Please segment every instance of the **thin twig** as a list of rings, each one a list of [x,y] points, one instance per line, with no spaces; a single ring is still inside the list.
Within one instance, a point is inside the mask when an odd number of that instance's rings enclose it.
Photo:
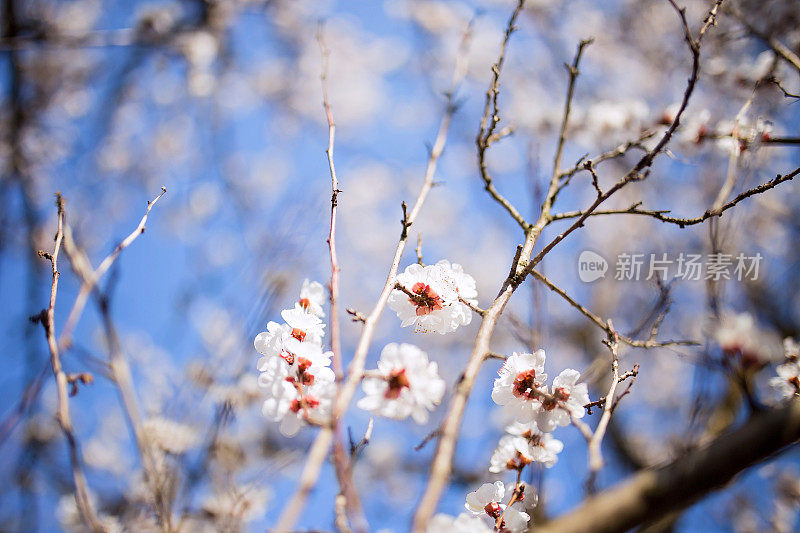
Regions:
[[[163,530],[168,532],[173,530],[168,488],[164,486],[166,482],[161,476],[154,453],[144,436],[142,418],[137,400],[130,367],[122,352],[121,344],[110,314],[110,304],[108,295],[99,293],[97,282],[123,250],[140,234],[144,231],[144,225],[150,210],[155,203],[166,191],[162,187],[162,192],[148,205],[143,219],[127,240],[127,244],[118,246],[96,269],[92,268],[87,256],[76,244],[69,226],[65,224],[63,247],[73,270],[81,281],[81,287],[88,287],[88,293],[94,293],[102,320],[109,354],[109,372],[118,392],[122,407],[134,438],[142,463],[146,483],[150,486],[153,493],[156,513]]]
[[[335,125],[328,94],[328,74],[330,51],[326,45],[321,24],[316,35],[322,55],[322,68],[321,79],[324,109],[328,125],[328,146],[326,150],[332,185],[330,229],[327,241],[329,248],[331,275],[329,286],[331,307],[330,312],[330,329],[332,357],[332,363],[337,383],[343,379],[343,367],[341,347],[341,334],[338,303],[339,293],[339,266],[336,247],[336,231],[339,185],[334,162]],[[334,463],[346,509],[353,517],[357,524],[357,531],[366,531],[368,526],[361,507],[360,500],[352,479],[352,468],[346,454],[337,418],[333,418],[331,422],[334,435]]]
[[[525,0],[519,0],[517,5],[508,22],[501,46],[501,50],[497,60],[492,66],[493,77],[486,94],[483,114],[479,131],[476,138],[480,174],[484,182],[484,188],[496,202],[502,206],[523,230],[527,231],[530,225],[526,221],[517,208],[512,205],[510,201],[497,191],[493,183],[493,178],[489,172],[486,160],[486,152],[491,145],[512,132],[511,128],[507,128],[496,133],[495,130],[500,121],[499,106],[498,102],[500,74],[505,58],[507,46],[512,33],[516,30],[515,22],[524,5]]]
[[[579,218],[585,218],[592,216],[626,214],[646,216],[657,219],[662,222],[674,224],[682,228],[688,226],[699,224],[715,217],[720,217],[722,213],[735,206],[745,199],[765,192],[784,182],[792,180],[800,173],[800,167],[787,174],[779,174],[774,178],[757,186],[742,192],[728,202],[718,207],[706,210],[702,215],[691,218],[669,217],[670,210],[650,210],[641,208],[641,202],[634,203],[630,207],[622,209],[598,210],[591,211],[585,210],[568,212],[556,214],[551,217],[551,221]]]
[[[58,340],[59,348],[63,350],[70,346],[72,333],[81,316],[89,295],[98,282],[109,269],[122,251],[129,246],[140,234],[144,233],[147,219],[151,209],[166,192],[166,187],[161,187],[161,193],[152,200],[148,201],[145,213],[138,225],[108,256],[104,258],[94,271],[91,277],[84,281],[81,287]]]
[[[747,29],[749,33],[765,43],[777,55],[793,67],[800,73],[800,57],[796,54],[787,46],[775,38],[760,30],[747,20],[746,16],[737,9],[734,4],[729,4],[727,10],[733,17]]]
[[[81,456],[77,439],[73,428],[69,404],[68,378],[63,369],[60,357],[58,344],[55,335],[55,324],[54,317],[58,283],[60,275],[57,263],[63,239],[64,217],[65,217],[63,200],[60,194],[57,194],[58,226],[53,253],[39,252],[39,255],[49,260],[52,267],[52,280],[49,304],[46,310],[41,314],[41,322],[44,327],[51,358],[51,363],[57,386],[57,419],[68,443],[70,455],[77,507],[82,519],[91,530],[104,533],[105,529],[99,521],[88,491],[86,479],[81,464]]]
[[[612,331],[608,325],[608,321],[604,320],[571,297],[565,291],[539,272],[535,270],[531,270],[530,274],[554,292],[560,296],[568,303],[589,319],[593,323],[602,329],[607,335],[611,335]],[[674,341],[670,340],[666,341],[655,341],[652,337],[647,340],[632,339],[613,331],[613,333],[617,335],[620,341],[630,346],[640,348],[651,348],[671,346],[682,346],[699,345],[697,341],[684,340]]]
[[[620,381],[619,368],[619,357],[618,352],[620,338],[609,319],[607,326],[610,332],[607,344],[612,356],[611,364],[612,378],[606,397],[601,418],[588,444],[589,458],[589,475],[586,484],[589,493],[595,492],[597,475],[604,465],[601,447],[613,410],[615,396],[617,387]]]

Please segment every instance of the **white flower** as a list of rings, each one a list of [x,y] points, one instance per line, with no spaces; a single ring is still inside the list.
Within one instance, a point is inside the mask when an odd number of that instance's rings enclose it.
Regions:
[[[770,379],[769,385],[777,390],[782,399],[786,399],[794,397],[800,392],[800,364],[795,360],[791,360],[775,368],[778,376]]]
[[[310,360],[316,365],[329,366],[332,352],[322,352],[320,344],[305,340],[308,336],[299,334],[289,325],[280,325],[275,322],[269,322],[267,326],[268,331],[260,333],[254,340],[255,349],[264,356],[258,361],[258,370],[263,371],[262,367],[268,359],[278,357],[290,364],[295,364],[296,358],[305,358]]]
[[[461,513],[458,517],[454,517],[441,513],[434,516],[430,522],[426,530],[427,533],[440,533],[444,531],[451,531],[454,533],[493,533],[494,527],[486,524],[481,518],[470,513]]]
[[[391,343],[383,349],[378,365],[379,377],[369,376],[364,379],[362,386],[366,396],[357,402],[358,407],[389,418],[404,419],[410,415],[418,423],[422,424],[428,421],[428,412],[441,401],[445,390],[445,382],[439,377],[437,364],[429,361],[426,353],[413,345]]]
[[[571,421],[570,415],[575,418],[582,418],[585,414],[584,406],[590,402],[587,385],[584,383],[576,384],[581,374],[573,369],[565,369],[553,381],[552,389],[548,397],[541,402],[541,409],[536,416],[536,422],[539,429],[544,432],[551,432],[558,426],[568,425]]]
[[[486,533],[495,531],[494,524],[487,524],[488,521],[469,513],[460,513],[453,522],[452,527],[452,531],[456,533]]]
[[[535,424],[525,424],[515,423],[505,429],[510,434],[502,437],[491,459],[490,472],[500,473],[506,470],[518,470],[532,462],[538,462],[549,468],[555,465],[557,461],[557,454],[563,450],[563,443],[555,438],[549,433],[540,432]]]
[[[313,314],[305,312],[306,311],[298,305],[293,309],[288,309],[281,312],[282,317],[291,329],[291,335],[300,341],[312,342],[320,344],[323,336],[325,325],[319,317]]]
[[[547,376],[544,372],[545,356],[544,350],[538,350],[534,354],[526,353],[514,353],[508,357],[499,372],[499,377],[495,379],[491,397],[498,405],[505,406],[513,417],[518,421],[528,423],[534,421],[542,406],[542,398],[541,391],[546,389]]]
[[[325,291],[323,285],[318,282],[311,282],[305,278],[300,293],[300,299],[297,305],[314,315],[323,318],[325,314],[322,307],[325,301]]]
[[[304,386],[287,380],[288,374],[288,368],[280,361],[272,359],[279,365],[272,368],[274,374],[267,372],[261,374],[259,382],[263,387],[267,388],[270,394],[263,404],[262,413],[266,416],[276,421],[280,421],[279,428],[282,434],[289,437],[295,435],[306,421],[318,424],[324,423],[330,415],[335,388],[332,377],[325,379],[318,375],[311,386]],[[284,379],[280,380],[281,368],[287,369]]]
[[[474,278],[464,272],[463,267],[459,264],[451,263],[447,260],[440,260],[435,266],[441,269],[443,281],[451,286],[454,286],[457,296],[451,307],[451,318],[460,325],[467,325],[471,322],[472,316],[472,310],[465,304],[459,301],[459,297],[473,305],[478,306],[477,296],[476,283]]]
[[[533,461],[527,441],[521,437],[515,437],[511,435],[505,435],[500,440],[497,448],[494,452],[491,458],[489,471],[493,473],[500,473],[506,470],[519,470]]]
[[[530,516],[526,513],[520,511],[513,506],[506,506],[502,502],[506,492],[504,484],[499,480],[492,484],[484,484],[477,490],[468,494],[466,498],[465,508],[474,516],[480,517],[487,525],[494,526],[498,518],[502,517],[501,529],[513,532],[523,531],[527,526]]]
[[[784,353],[785,357],[790,360],[797,360],[800,356],[800,344],[791,338],[788,337],[783,340]]]
[[[512,435],[524,438],[527,442],[529,447],[529,453],[534,462],[542,463],[546,467],[552,467],[557,461],[557,454],[563,450],[564,444],[559,440],[554,438],[551,433],[541,431],[536,424],[526,424],[514,423],[506,428],[506,432]]]
[[[409,265],[404,272],[397,276],[397,283],[404,287],[405,291],[397,289],[392,292],[388,301],[388,306],[397,313],[403,327],[416,324],[419,329],[444,334],[455,331],[459,326],[470,324],[472,317],[470,307],[459,300],[460,297],[473,304],[477,304],[474,278],[465,273],[460,265],[444,260],[434,265],[423,266],[416,264]]]

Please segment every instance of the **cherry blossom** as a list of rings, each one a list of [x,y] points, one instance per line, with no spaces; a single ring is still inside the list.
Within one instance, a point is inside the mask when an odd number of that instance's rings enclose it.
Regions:
[[[513,353],[505,362],[499,372],[499,377],[495,379],[491,398],[499,405],[504,406],[517,422],[526,423],[535,422],[541,432],[551,432],[558,426],[570,424],[570,417],[581,418],[585,413],[583,406],[589,402],[588,389],[585,383],[577,384],[580,373],[572,369],[566,369],[553,380],[552,391],[546,384],[547,376],[544,372],[545,353],[542,349],[534,353]]]
[[[502,503],[507,491],[502,481],[497,481],[492,484],[484,484],[477,490],[468,494],[466,498],[465,508],[474,516],[480,517],[483,522],[491,527],[495,526],[497,519],[503,516],[500,529],[504,531],[516,532],[525,530],[530,517],[527,513],[518,510],[513,506],[508,506]]]
[[[324,325],[321,320],[322,286],[318,283],[310,283],[306,280],[301,291],[300,301],[293,308],[282,311],[281,315],[286,323],[268,322],[266,331],[259,334],[254,341],[255,348],[262,355],[257,364],[259,372],[258,385],[267,394],[261,409],[264,415],[280,423],[280,431],[287,436],[295,435],[304,423],[322,423],[328,418],[335,390],[335,375],[330,367],[332,352],[323,350],[321,343],[324,335]]]
[[[428,421],[428,412],[441,401],[445,390],[445,382],[439,377],[437,364],[429,361],[426,353],[413,345],[391,343],[383,349],[378,365],[377,376],[369,375],[364,379],[362,386],[366,396],[357,403],[358,407],[389,418],[404,419],[410,415],[418,423],[422,424]]]
[[[530,463],[537,462],[548,468],[554,466],[557,461],[557,454],[561,452],[564,446],[562,442],[556,439],[549,433],[541,432],[535,424],[525,424],[515,423],[505,429],[509,434],[502,437],[497,448],[491,458],[490,472],[500,473],[506,470],[518,470]]]
[[[259,384],[268,391],[268,396],[262,406],[262,413],[267,417],[280,422],[279,430],[286,436],[292,436],[296,434],[306,421],[318,424],[325,422],[329,415],[335,390],[333,380],[333,374],[329,368],[325,368],[328,372],[317,374],[310,385],[304,385],[291,375],[288,367],[279,360],[272,359],[267,371],[263,372],[259,379]]]
[[[545,355],[544,350],[539,350],[534,353],[514,353],[508,357],[499,372],[499,377],[495,379],[494,386],[492,392],[492,398],[498,405],[505,406],[510,414],[519,422],[532,422],[542,407],[541,396],[540,392],[545,385],[548,376],[544,373]]]
[[[452,531],[456,533],[493,533],[494,527],[486,524],[479,516],[464,512],[460,514],[456,517],[454,517],[441,513],[434,516],[426,529],[427,533],[439,533],[443,531]]]
[[[322,318],[326,317],[322,307],[325,301],[325,290],[321,283],[305,279],[300,292],[300,299],[296,304],[313,315]]]
[[[300,341],[307,341],[319,343],[324,335],[324,329],[325,325],[319,317],[311,313],[307,312],[298,305],[293,309],[289,309],[281,311],[281,316],[291,329],[291,335]]]
[[[777,390],[781,398],[786,399],[794,397],[800,394],[800,364],[796,361],[790,361],[776,367],[777,377],[770,378],[769,385]]]
[[[545,432],[550,432],[558,426],[569,425],[572,416],[577,419],[582,418],[585,414],[584,406],[590,402],[587,385],[583,383],[577,383],[581,373],[572,369],[565,369],[553,381],[552,388],[549,396],[544,399],[541,404],[541,410],[537,413],[536,422],[539,429]]]
[[[389,297],[388,306],[397,313],[403,327],[414,325],[425,331],[433,331],[443,334],[453,332],[460,326],[470,324],[472,317],[470,307],[460,299],[477,305],[475,284],[475,280],[463,271],[462,265],[452,264],[445,259],[436,264],[424,266],[417,264],[409,265],[404,272],[397,276],[397,282],[404,290],[395,289]]]

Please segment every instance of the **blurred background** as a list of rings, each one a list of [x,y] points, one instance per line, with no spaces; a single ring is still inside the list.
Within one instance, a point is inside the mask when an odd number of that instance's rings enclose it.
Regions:
[[[488,307],[505,277],[522,233],[485,191],[477,170],[475,144],[486,91],[514,0],[374,0],[189,0],[133,2],[3,0],[0,48],[0,345],[0,531],[83,531],[74,501],[67,446],[55,418],[56,391],[42,326],[28,321],[49,303],[51,272],[37,250],[52,250],[56,224],[55,193],[60,190],[75,240],[95,267],[135,226],[163,185],[168,191],[151,212],[146,229],[100,282],[131,370],[148,437],[162,452],[173,512],[182,531],[262,531],[275,521],[294,489],[314,428],[287,440],[261,413],[253,337],[295,301],[304,278],[327,282],[330,193],[318,30],[330,50],[330,101],[337,126],[335,157],[341,187],[338,236],[342,306],[368,313],[381,290],[400,231],[401,201],[412,202],[420,186],[464,31],[471,24],[467,76],[456,94],[458,107],[430,197],[410,232],[410,243],[421,234],[425,262],[458,262],[477,280],[480,306]],[[746,416],[749,407],[726,356],[725,339],[745,337],[767,363],[780,362],[782,338],[797,337],[800,317],[800,203],[797,183],[789,182],[742,203],[716,221],[683,229],[638,215],[595,217],[547,256],[541,270],[576,299],[629,335],[646,339],[655,318],[672,301],[658,338],[698,340],[699,346],[622,351],[622,369],[640,364],[639,378],[614,415],[601,487],[674,456]],[[646,144],[665,127],[682,96],[692,62],[677,15],[666,0],[529,0],[509,45],[500,91],[501,122],[515,133],[492,147],[487,156],[497,186],[530,219],[535,219],[550,177],[571,60],[580,39],[594,37],[581,63],[563,167],[633,140]],[[681,128],[646,180],[627,188],[611,205],[623,209],[634,203],[688,217],[701,216],[730,182],[729,197],[798,166],[799,103],[800,67],[774,53],[770,40],[800,54],[800,5],[794,0],[738,0],[703,42],[701,76]],[[104,522],[131,531],[158,530],[133,439],[108,373],[109,347],[96,301],[91,297],[62,360],[68,372],[94,375],[70,401],[91,491]],[[602,395],[608,373],[602,332],[535,279],[528,279],[505,311],[492,345],[499,354],[545,348],[551,376],[569,366],[584,372],[593,398]],[[435,443],[414,451],[445,415],[441,406],[426,425],[376,419],[372,439],[356,463],[355,478],[372,530],[406,531],[425,481]],[[732,486],[662,524],[658,531],[794,531],[800,495],[798,452],[793,450],[741,477]],[[462,430],[453,479],[439,509],[452,515],[462,511],[464,495],[489,479],[488,463],[506,420],[488,396],[500,362],[488,361],[474,390]],[[716,252],[763,256],[757,279],[705,280],[646,280],[615,280],[617,254],[707,254]],[[566,445],[555,467],[531,475],[541,497],[534,520],[562,513],[582,500],[587,456],[581,433],[569,426],[555,433]],[[380,321],[368,368],[387,342],[413,342],[437,362],[450,392],[469,355],[478,321],[447,336],[413,333],[388,310]],[[327,464],[299,527],[332,530],[337,482]],[[587,174],[578,172],[559,198],[556,213],[585,208],[596,195]],[[61,331],[81,283],[62,257],[55,331]],[[607,276],[591,283],[579,281],[578,256],[589,248],[609,261]],[[634,145],[627,154],[596,166],[604,187],[621,177],[643,151]],[[773,402],[770,364],[746,377],[757,402]],[[366,429],[368,414],[353,408],[345,420],[357,441]],[[346,363],[361,327],[342,316]],[[709,2],[686,0],[687,18],[696,31]],[[548,226],[539,248],[570,222]],[[400,268],[417,260],[411,245]]]

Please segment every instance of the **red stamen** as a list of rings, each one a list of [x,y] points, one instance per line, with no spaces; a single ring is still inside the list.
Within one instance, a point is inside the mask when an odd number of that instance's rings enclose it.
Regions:
[[[519,373],[513,383],[513,395],[520,398],[533,399],[536,395],[536,389],[538,384],[536,383],[535,378],[536,373],[534,369],[530,369],[530,370]]]
[[[397,399],[400,395],[404,387],[410,387],[410,383],[405,373],[405,369],[397,369],[392,371],[386,379],[388,386],[385,394],[385,398],[390,399]]]

